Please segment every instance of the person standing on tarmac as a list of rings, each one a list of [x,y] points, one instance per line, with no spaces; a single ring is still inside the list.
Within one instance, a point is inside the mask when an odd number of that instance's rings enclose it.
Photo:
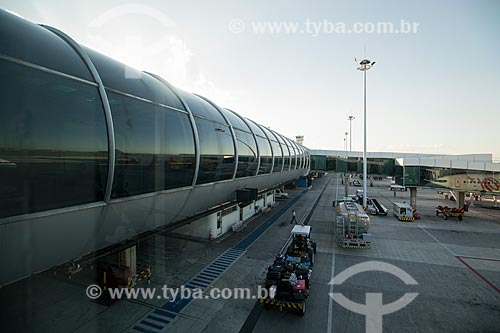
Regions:
[[[295,210],[292,210],[292,219],[290,223],[291,224],[297,224],[296,215],[296,214]]]

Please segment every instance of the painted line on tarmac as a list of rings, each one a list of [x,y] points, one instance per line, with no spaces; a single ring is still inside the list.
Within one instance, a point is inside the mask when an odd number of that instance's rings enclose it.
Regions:
[[[438,243],[448,251],[467,268],[475,274],[486,283],[496,291],[500,294],[500,288],[499,288],[490,281],[483,275],[477,270],[467,263],[463,258],[467,259],[467,257],[463,256],[457,255],[452,251],[444,244],[435,237],[422,226],[420,224],[419,227]],[[497,261],[497,260],[492,259],[488,258],[484,260],[488,260]],[[471,259],[477,259],[475,258],[468,258]],[[476,258],[480,260],[482,259]]]
[[[331,283],[329,290],[329,295],[328,314],[327,329],[327,333],[329,333],[333,332],[333,300],[331,296],[329,296],[333,293],[333,289],[334,285],[332,284]],[[330,281],[334,280],[335,272],[335,250],[336,244],[333,244],[332,260],[331,265],[331,276]],[[336,191],[335,202],[339,201],[338,200],[339,184],[339,178],[337,174],[336,181]]]
[[[462,255],[457,256],[460,257],[464,259],[472,259],[488,261],[500,262],[500,259],[495,258],[479,257],[468,256]]]
[[[477,270],[475,269],[470,265],[465,262],[465,260],[463,260],[461,256],[455,256],[458,260],[470,270],[474,273],[481,279],[490,286],[496,291],[500,294],[500,288],[499,288],[490,281],[483,275]]]
[[[333,294],[333,289],[334,285],[330,283],[329,294],[328,317],[327,328],[327,333],[329,333],[333,332],[333,300],[331,296],[329,295]],[[334,243],[333,249],[331,265],[331,277],[330,281],[333,281],[335,274],[335,245]]]
[[[457,256],[454,252],[450,250],[447,246],[440,241],[429,232],[421,225],[417,226],[422,230],[439,244],[444,248],[451,254],[455,257]]]

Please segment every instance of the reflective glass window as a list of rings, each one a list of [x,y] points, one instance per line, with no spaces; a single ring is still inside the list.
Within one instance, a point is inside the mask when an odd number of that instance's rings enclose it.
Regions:
[[[242,131],[234,128],[237,140],[238,156],[238,164],[236,177],[252,176],[256,175],[258,159],[257,161],[257,148],[255,140],[253,135],[247,132]]]
[[[200,147],[200,166],[198,176],[197,184],[201,184],[213,182],[232,178],[235,166],[234,150],[234,146],[230,128],[227,126],[197,117],[195,119],[198,132]]]
[[[254,134],[265,138],[266,137],[264,133],[260,128],[259,126],[258,126],[252,121],[248,119],[246,119],[248,124],[249,125],[251,129]]]
[[[76,52],[62,39],[47,29],[2,10],[0,10],[0,54],[2,54],[29,62],[55,70],[91,81],[94,81],[88,69]]]
[[[272,157],[272,153],[270,144],[268,140],[263,138],[259,136],[256,136],[259,149],[260,157],[260,166],[258,174],[263,174],[270,173],[272,168],[273,162]]]
[[[302,167],[302,153],[300,149],[298,144],[292,140],[292,144],[294,145],[296,149],[297,159],[297,163],[296,167],[297,169],[301,169]]]
[[[185,109],[176,95],[168,87],[158,80],[150,75],[137,70],[88,48],[85,48],[91,59],[98,71],[104,85],[109,88],[123,92],[161,104],[183,110]]]
[[[100,201],[104,199],[108,167],[108,148],[106,124],[102,104],[95,86],[87,84],[6,61],[0,59],[0,98],[2,105],[0,117],[0,218],[29,213]]]
[[[305,166],[305,155],[304,150],[302,146],[299,146],[299,148],[301,151],[301,168],[304,168]]]
[[[283,163],[283,157],[280,144],[276,141],[271,141],[271,143],[274,155],[274,165],[273,172],[280,172],[282,171]]]
[[[209,103],[203,99],[199,97],[189,93],[182,91],[180,93],[185,102],[187,103],[192,113],[210,120],[216,121],[224,124],[228,124],[227,123],[224,118],[216,108]]]
[[[119,94],[108,92],[109,99],[114,123],[116,150],[116,163],[112,197],[117,198],[159,191],[179,187],[192,185],[195,167],[195,150],[193,133],[187,113],[176,111]]]
[[[277,141],[277,139],[271,131],[267,128],[263,126],[261,126],[262,129],[265,133],[268,138],[269,138],[274,157],[274,165],[273,172],[281,172],[283,160],[283,157],[280,145]]]
[[[287,138],[286,138],[288,145],[289,148],[291,152],[291,170],[293,170],[297,168],[296,166],[297,160],[297,152],[294,145],[290,142],[292,141]]]
[[[234,113],[230,111],[225,109],[221,109],[225,116],[229,121],[234,128],[237,128],[245,131],[249,131],[249,128],[245,123],[239,116]]]
[[[290,168],[290,153],[289,148],[288,146],[280,135],[276,133],[277,136],[280,142],[281,147],[283,152],[283,162],[284,166],[283,171],[288,171]]]

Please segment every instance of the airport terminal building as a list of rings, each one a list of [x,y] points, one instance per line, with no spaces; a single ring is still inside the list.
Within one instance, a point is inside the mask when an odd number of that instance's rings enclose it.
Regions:
[[[394,176],[398,184],[405,186],[426,186],[464,188],[464,190],[473,190],[489,192],[500,191],[500,163],[493,163],[492,154],[476,154],[454,155],[382,152],[367,152],[368,175]],[[362,152],[354,151],[350,152],[334,150],[309,150],[311,157],[311,171],[317,171],[338,172],[347,173],[362,174],[363,163]]]

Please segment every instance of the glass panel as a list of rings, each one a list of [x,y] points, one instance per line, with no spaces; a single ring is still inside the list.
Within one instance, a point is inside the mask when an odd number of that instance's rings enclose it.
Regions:
[[[300,167],[298,168],[302,169],[304,166],[304,157],[303,152],[301,147],[299,145],[300,157]]]
[[[284,167],[283,171],[288,171],[290,168],[290,155],[289,146],[285,144],[285,142],[282,137],[278,134],[276,134],[280,140],[281,146],[283,152],[284,158]]]
[[[296,142],[292,141],[292,142],[296,148],[297,156],[297,164],[296,168],[299,169],[303,168],[302,167],[302,152],[299,146]]]
[[[235,129],[238,147],[238,165],[236,178],[237,177],[253,176],[256,174],[258,161],[257,158],[257,147],[254,138],[252,134]]]
[[[271,141],[272,147],[274,154],[274,164],[273,173],[276,172],[280,172],[282,171],[283,163],[283,157],[280,145],[279,144],[277,141]]]
[[[312,156],[311,165],[311,169],[320,171],[318,170],[324,171],[335,170],[335,168],[327,169],[327,157],[325,156],[320,156],[314,155]]]
[[[271,148],[270,144],[268,140],[261,137],[257,136],[257,142],[259,147],[260,157],[260,166],[258,174],[264,174],[269,173],[271,172],[272,164],[272,155]]]
[[[184,110],[184,108],[175,94],[165,85],[154,77],[126,65],[88,48],[85,48],[98,71],[103,82],[106,87],[124,92],[136,96],[158,103],[179,109]]]
[[[260,136],[264,138],[266,138],[266,137],[263,131],[252,121],[247,118],[246,117],[247,122],[251,129],[254,134]]]
[[[0,9],[0,54],[6,55],[39,65],[71,75],[91,81],[94,81],[89,71],[81,59],[77,54],[69,45],[56,35],[48,30],[42,27],[4,11]]]
[[[221,109],[224,114],[234,128],[237,128],[246,131],[250,131],[249,127],[248,127],[242,119],[237,115],[231,111],[225,109]]]
[[[232,178],[235,166],[234,149],[232,135],[228,126],[195,117],[199,137],[200,147],[200,166],[198,176],[197,184],[208,183]]]
[[[107,131],[103,108],[96,87],[6,61],[0,60],[0,98],[2,102],[0,117],[0,218],[15,215],[30,213],[99,201],[103,201],[106,184],[108,161]]]
[[[291,158],[292,158],[291,164],[291,168],[292,170],[297,169],[297,151],[295,146],[290,139],[287,139],[287,141],[291,150],[292,154]]]
[[[421,168],[418,166],[408,166],[404,167],[404,185],[407,186],[420,186],[421,184],[421,173],[420,175]],[[444,186],[449,186],[449,184],[445,184]]]
[[[116,148],[116,166],[112,197],[117,198],[153,192],[162,190],[191,185],[193,179],[195,166],[194,143],[193,133],[187,114],[114,93],[108,92],[114,123]]]
[[[180,93],[182,97],[188,105],[191,111],[194,115],[198,115],[208,119],[222,123],[227,125],[227,123],[218,110],[209,103],[201,98],[192,94],[182,91]]]
[[[283,160],[282,159],[283,157],[281,149],[278,142],[276,138],[271,131],[267,128],[263,126],[260,126],[262,130],[263,130],[270,141],[272,150],[274,155],[274,165],[273,172],[281,172]]]

